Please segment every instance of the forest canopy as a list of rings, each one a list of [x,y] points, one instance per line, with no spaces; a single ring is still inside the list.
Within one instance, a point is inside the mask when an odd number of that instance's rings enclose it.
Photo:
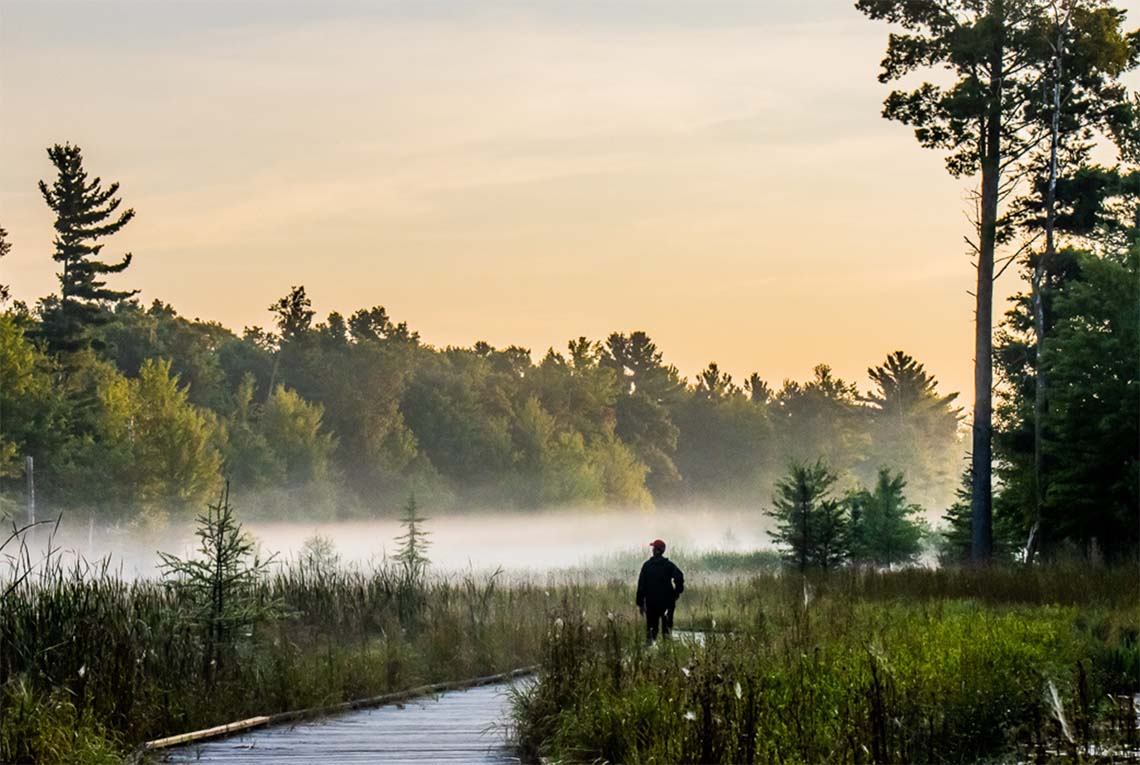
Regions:
[[[186,319],[166,303],[123,299],[100,316],[84,349],[53,354],[42,312],[18,304],[0,316],[0,350],[4,372],[3,469],[9,494],[20,493],[25,454],[35,457],[40,501],[50,507],[88,510],[105,520],[126,520],[142,514],[191,514],[228,477],[247,510],[291,519],[391,512],[413,490],[435,507],[530,508],[561,506],[651,507],[656,503],[709,502],[755,503],[792,460],[823,456],[840,472],[871,481],[883,467],[905,473],[916,496],[930,502],[952,493],[961,463],[960,411],[921,364],[900,350],[868,370],[874,387],[866,396],[821,363],[810,380],[772,387],[755,374],[741,388],[713,362],[693,383],[685,380],[644,332],[615,333],[599,341],[577,338],[537,359],[521,346],[432,347],[379,306],[315,321],[304,287],[297,287],[274,305],[274,328],[247,328],[240,336],[215,323]]]

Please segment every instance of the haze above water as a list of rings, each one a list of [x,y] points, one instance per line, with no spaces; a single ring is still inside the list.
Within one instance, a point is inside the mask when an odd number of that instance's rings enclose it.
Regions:
[[[655,538],[664,538],[672,549],[746,551],[773,547],[766,531],[771,521],[757,509],[700,509],[684,508],[649,511],[558,511],[538,513],[471,514],[429,517],[423,527],[430,535],[427,554],[436,572],[488,571],[500,567],[509,573],[536,574],[582,566],[613,554],[644,548]],[[248,522],[244,527],[255,537],[264,553],[276,552],[283,562],[297,558],[306,540],[317,533],[331,540],[343,563],[366,565],[394,556],[403,528],[397,518],[338,522]],[[173,525],[159,529],[93,528],[77,522],[60,528],[54,544],[68,555],[80,555],[90,561],[110,555],[112,567],[131,577],[156,576],[160,551],[187,556],[197,543],[191,525]],[[47,531],[41,526],[37,535],[37,548],[46,543]]]

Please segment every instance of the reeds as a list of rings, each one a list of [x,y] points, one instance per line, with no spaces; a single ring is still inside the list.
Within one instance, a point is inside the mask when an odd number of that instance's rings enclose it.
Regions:
[[[35,564],[24,551],[11,554],[0,577],[0,761],[110,762],[141,741],[255,715],[374,695],[425,683],[482,675],[541,662],[540,682],[516,697],[514,733],[521,752],[532,760],[543,754],[569,761],[662,762],[907,762],[1135,758],[1140,608],[1135,568],[849,571],[806,579],[773,573],[746,579],[693,577],[679,605],[677,627],[705,629],[704,642],[676,640],[647,648],[633,604],[632,577],[594,584],[559,576],[543,583],[479,576],[409,578],[402,567],[345,568],[328,561],[277,567],[251,584],[250,598],[276,606],[226,636],[225,660],[210,667],[210,643],[188,592],[156,581],[128,581],[108,565],[53,555]],[[1063,709],[1070,736],[1065,735],[1055,710]]]
[[[543,755],[560,762],[793,762],[1136,761],[1136,720],[1127,720],[1127,700],[1140,689],[1136,628],[1140,623],[1134,570],[1080,570],[999,571],[971,572],[909,570],[892,573],[847,572],[806,582],[793,575],[719,585],[716,594],[703,593],[701,621],[723,623],[726,609],[738,608],[730,631],[708,632],[702,641],[676,640],[645,649],[640,624],[608,619],[586,623],[575,606],[560,612],[561,628],[548,631],[539,683],[519,694],[515,706],[516,739],[531,762]],[[1074,587],[1084,589],[1085,601],[1073,601]]]
[[[205,631],[198,604],[186,589],[156,581],[128,581],[107,565],[65,560],[57,553],[38,563],[14,556],[0,580],[5,582],[0,621],[0,762],[97,761],[100,751],[112,759],[144,740],[252,716],[380,694],[421,684],[484,675],[535,663],[551,600],[544,590],[522,582],[505,589],[492,580],[432,578],[411,581],[400,567],[382,565],[368,570],[304,566],[280,567],[251,583],[246,596],[275,608],[250,610],[258,617],[225,635],[224,651],[217,646],[219,635]]]

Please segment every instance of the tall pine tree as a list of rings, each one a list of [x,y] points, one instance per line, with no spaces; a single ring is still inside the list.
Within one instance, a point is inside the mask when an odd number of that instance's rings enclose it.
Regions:
[[[104,244],[100,241],[120,231],[134,216],[134,209],[120,210],[119,183],[115,181],[104,188],[100,177],[88,178],[80,148],[69,144],[56,144],[46,151],[57,171],[57,179],[50,185],[40,180],[39,187],[45,201],[56,216],[53,259],[63,267],[59,275],[61,289],[58,301],[45,302],[44,326],[50,347],[56,351],[74,351],[91,344],[91,328],[108,320],[108,305],[132,296],[138,292],[107,289],[105,276],[125,272],[133,257],[129,252],[116,262],[107,263],[99,258]]]
[[[1010,235],[1001,207],[1017,164],[1032,148],[1032,138],[1023,127],[1037,84],[1033,66],[1042,0],[857,0],[856,7],[869,17],[902,27],[902,31],[891,33],[879,80],[884,83],[905,80],[918,70],[947,70],[953,80],[947,87],[927,82],[910,91],[892,91],[884,103],[883,117],[911,126],[921,146],[947,151],[947,169],[954,177],[977,176],[980,188],[976,196],[976,239],[970,242],[977,269],[975,328],[975,396],[972,427],[972,494],[973,560],[988,561],[992,552],[992,315],[996,249]]]

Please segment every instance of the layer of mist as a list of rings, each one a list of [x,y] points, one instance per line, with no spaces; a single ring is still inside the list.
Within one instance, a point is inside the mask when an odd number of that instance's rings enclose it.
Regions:
[[[543,574],[562,570],[588,568],[608,556],[642,548],[648,554],[648,543],[659,537],[667,541],[671,550],[745,552],[773,548],[767,532],[772,520],[754,508],[666,508],[650,512],[610,511],[554,511],[542,513],[490,513],[430,516],[423,527],[430,535],[427,553],[433,572],[444,574],[472,571],[485,572],[500,568],[509,573]],[[64,519],[57,529],[43,524],[30,539],[33,558],[41,556],[49,543],[63,555],[91,562],[108,558],[110,567],[130,578],[159,576],[159,551],[184,556],[193,554],[197,541],[191,524],[172,524],[161,527],[103,527]],[[306,540],[318,534],[331,542],[343,565],[380,565],[395,554],[402,527],[398,519],[383,519],[318,523],[254,521],[244,527],[258,541],[262,556],[276,553],[282,563],[298,559]]]

